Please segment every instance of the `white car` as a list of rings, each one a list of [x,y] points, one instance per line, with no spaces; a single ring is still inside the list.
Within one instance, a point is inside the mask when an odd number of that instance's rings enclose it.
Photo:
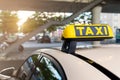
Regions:
[[[118,47],[105,47],[101,46],[100,48],[95,48],[84,50],[79,50],[75,51],[76,49],[76,41],[74,40],[100,40],[106,38],[112,38],[113,36],[112,31],[110,27],[105,25],[89,25],[91,26],[85,25],[79,25],[75,26],[73,25],[69,25],[64,31],[64,33],[62,37],[64,41],[63,45],[61,49],[62,50],[56,49],[41,49],[37,51],[34,52],[32,56],[28,57],[20,68],[16,71],[12,68],[7,69],[0,72],[1,73],[0,78],[2,80],[120,80],[120,48]],[[69,33],[72,31],[74,33]]]
[[[120,80],[120,71],[119,69],[120,65],[119,60],[120,62],[120,53],[119,55],[120,50],[119,48],[101,47],[103,48],[99,48],[84,50],[77,50],[75,54],[68,54],[59,50],[55,49],[42,49],[34,52],[34,54],[28,58],[14,75],[14,79],[13,78],[13,77],[8,77],[9,79],[7,80],[116,80]],[[3,73],[5,76],[4,72]]]

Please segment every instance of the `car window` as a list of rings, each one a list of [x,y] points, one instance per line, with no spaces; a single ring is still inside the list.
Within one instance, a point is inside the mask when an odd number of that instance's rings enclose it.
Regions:
[[[53,60],[51,60],[46,57],[42,57],[42,58],[37,66],[36,65],[35,71],[32,76],[31,79],[32,80],[63,80],[62,77],[59,72],[55,65],[52,61]]]
[[[36,62],[39,62],[38,55],[32,55],[32,56],[28,58],[20,68],[18,72],[18,78],[21,80],[29,80],[36,66],[34,66],[38,63]]]

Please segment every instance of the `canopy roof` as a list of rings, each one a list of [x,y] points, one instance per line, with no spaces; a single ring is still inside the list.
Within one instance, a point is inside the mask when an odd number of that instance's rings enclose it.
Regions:
[[[52,12],[75,12],[86,6],[87,4],[95,0],[0,0],[0,9],[3,10],[24,10],[35,11],[39,11],[43,12],[41,11]],[[103,6],[103,10],[101,11],[105,12],[118,13],[120,12],[120,7],[119,9],[120,5],[119,6],[120,2],[119,0],[105,0],[105,4]]]

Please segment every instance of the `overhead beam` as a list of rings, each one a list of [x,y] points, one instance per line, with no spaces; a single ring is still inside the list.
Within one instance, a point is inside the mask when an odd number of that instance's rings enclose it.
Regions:
[[[105,6],[104,4],[103,7],[102,12],[111,13],[120,13],[120,0],[105,0],[106,2]]]
[[[67,0],[63,1],[61,1],[55,0],[57,1],[53,0],[55,1],[51,0],[0,0],[0,10],[10,10],[14,11],[14,10],[16,11],[20,10],[35,11],[46,12],[44,11],[49,12],[78,12],[76,11],[80,10],[85,7],[88,3],[83,3],[77,2],[79,3],[73,2],[64,2]],[[103,0],[106,2],[104,6],[103,7],[102,12],[116,13],[120,13],[120,8],[118,7],[120,7],[119,3],[120,5],[120,0]]]
[[[58,1],[54,1],[48,0],[50,1],[46,0],[48,1],[44,0],[0,0],[0,9],[3,10],[24,10],[35,11],[39,11],[44,12],[42,11],[51,12],[75,12],[79,9],[81,9],[87,5],[87,3],[82,3],[68,2]]]

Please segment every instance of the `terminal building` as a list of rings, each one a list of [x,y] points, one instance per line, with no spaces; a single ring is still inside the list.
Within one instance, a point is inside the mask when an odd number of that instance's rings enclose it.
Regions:
[[[118,13],[101,13],[100,20],[101,23],[105,24],[109,24],[111,26],[114,33],[114,38],[112,39],[113,41],[111,42],[115,42],[116,40],[117,43],[120,42],[120,14]]]

